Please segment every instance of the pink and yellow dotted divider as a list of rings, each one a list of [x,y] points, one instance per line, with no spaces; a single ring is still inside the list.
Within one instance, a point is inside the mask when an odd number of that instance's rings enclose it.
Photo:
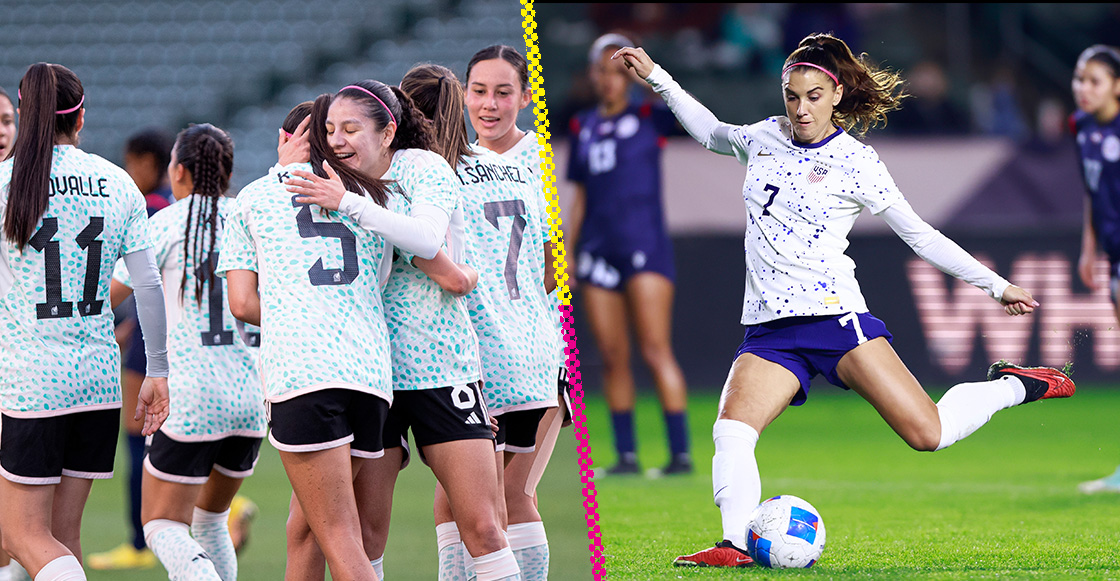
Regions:
[[[590,557],[595,581],[605,577],[603,550],[599,528],[595,486],[593,480],[592,462],[585,421],[582,386],[572,313],[571,293],[567,284],[568,278],[565,248],[562,234],[558,194],[555,185],[555,168],[549,136],[546,104],[535,19],[533,0],[521,0],[524,31],[533,94],[536,131],[542,150],[542,172],[549,213],[549,222],[555,244],[554,261],[561,305],[568,367],[573,411],[573,427],[578,443],[579,462],[588,530]]]

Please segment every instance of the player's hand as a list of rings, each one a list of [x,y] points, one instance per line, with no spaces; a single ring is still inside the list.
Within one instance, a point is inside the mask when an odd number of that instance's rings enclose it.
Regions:
[[[345,187],[338,175],[324,159],[323,167],[328,177],[324,178],[318,176],[313,173],[300,170],[293,170],[291,174],[303,179],[288,178],[285,182],[287,191],[300,195],[293,200],[298,203],[315,204],[327,210],[337,210],[346,191]]]
[[[307,116],[298,126],[290,138],[282,128],[279,131],[279,140],[277,148],[279,165],[285,165],[310,161],[309,133],[308,129],[311,117]]]
[[[492,429],[492,435],[496,438],[498,434],[499,428],[498,419],[494,416],[489,416],[491,431]]]
[[[155,377],[145,377],[140,390],[137,405],[133,419],[137,421],[143,420],[142,435],[147,436],[157,431],[168,417],[170,407],[168,382],[167,378]]]
[[[656,63],[645,53],[644,49],[637,47],[625,47],[618,50],[611,58],[614,59],[622,58],[627,68],[631,69],[643,79],[646,79],[652,72]]]
[[[1013,316],[1032,313],[1039,305],[1028,291],[1014,285],[1010,285],[1004,292],[1001,301],[1006,313]]]
[[[1095,257],[1091,255],[1087,255],[1083,253],[1079,259],[1077,268],[1080,279],[1090,291],[1096,291],[1098,287],[1095,274]]]

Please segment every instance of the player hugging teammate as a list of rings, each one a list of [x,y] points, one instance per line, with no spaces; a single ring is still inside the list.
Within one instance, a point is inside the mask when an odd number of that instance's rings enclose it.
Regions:
[[[0,523],[14,557],[37,579],[83,579],[78,526],[92,479],[111,477],[120,409],[119,352],[113,347],[110,305],[135,292],[150,367],[137,414],[147,418],[143,508],[145,537],[172,579],[236,579],[237,560],[226,524],[231,499],[254,468],[265,433],[279,454],[294,491],[287,531],[287,577],[322,578],[328,565],[334,578],[381,579],[395,475],[409,463],[408,431],[439,484],[435,501],[441,579],[547,579],[548,545],[534,492],[561,426],[571,422],[564,391],[557,378],[559,333],[551,239],[535,133],[504,129],[525,143],[491,150],[491,141],[467,142],[464,85],[446,66],[422,65],[409,72],[399,87],[364,79],[294,108],[285,121],[278,148],[280,164],[230,197],[233,145],[225,131],[208,124],[192,125],[178,134],[169,170],[176,202],[148,219],[142,197],[124,171],[75,147],[85,114],[81,84],[64,66],[41,64],[31,68],[22,84],[21,136],[12,159],[0,164],[0,208],[5,220],[0,277],[0,314],[13,332],[0,339],[0,361],[8,370],[0,387]],[[524,58],[483,52],[471,64],[512,79],[519,111],[530,99]],[[84,184],[51,196],[51,183]]]

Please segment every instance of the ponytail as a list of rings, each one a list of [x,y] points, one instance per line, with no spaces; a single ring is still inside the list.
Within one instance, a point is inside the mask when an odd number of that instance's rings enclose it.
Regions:
[[[435,150],[443,156],[454,169],[467,158],[474,155],[470,148],[464,115],[465,101],[463,87],[450,69],[437,64],[423,64],[414,67],[406,73],[401,82],[401,90],[410,97],[417,108],[432,123]]]
[[[48,208],[50,192],[50,173],[53,157],[53,147],[60,138],[75,138],[85,92],[75,73],[60,65],[37,63],[30,66],[19,84],[20,108],[18,135],[12,151],[13,165],[4,225],[4,234],[22,252],[29,242],[36,226]]]

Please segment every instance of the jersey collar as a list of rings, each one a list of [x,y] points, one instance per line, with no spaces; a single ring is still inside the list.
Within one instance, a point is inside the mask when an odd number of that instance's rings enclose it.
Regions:
[[[837,126],[834,126],[836,130],[830,135],[824,139],[818,142],[810,144],[801,143],[791,136],[791,143],[797,147],[808,149],[815,149],[823,146],[839,135],[843,133],[843,129]]]

